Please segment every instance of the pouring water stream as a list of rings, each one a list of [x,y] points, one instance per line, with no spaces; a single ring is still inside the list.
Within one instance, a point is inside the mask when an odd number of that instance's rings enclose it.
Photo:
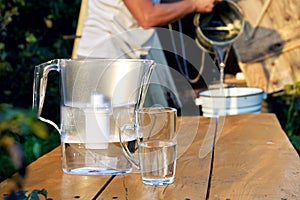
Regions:
[[[237,4],[232,1],[228,0],[224,0],[221,2],[217,3],[211,13],[207,13],[201,14],[199,13],[195,15],[194,22],[196,29],[197,37],[197,41],[203,49],[205,51],[215,54],[219,68],[220,72],[220,89],[224,89],[224,74],[225,64],[231,47],[234,42],[241,34],[243,30],[244,22],[243,16],[241,11]]]

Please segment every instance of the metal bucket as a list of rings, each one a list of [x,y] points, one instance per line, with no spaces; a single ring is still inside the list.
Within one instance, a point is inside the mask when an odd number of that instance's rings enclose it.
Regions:
[[[214,53],[213,46],[222,46],[226,45],[231,44],[240,36],[243,30],[244,24],[244,20],[242,12],[238,5],[234,2],[229,0],[224,0],[217,3],[214,8],[212,12],[208,13],[197,13],[194,18],[194,24],[196,28],[196,41],[201,48],[206,51],[210,53]]]

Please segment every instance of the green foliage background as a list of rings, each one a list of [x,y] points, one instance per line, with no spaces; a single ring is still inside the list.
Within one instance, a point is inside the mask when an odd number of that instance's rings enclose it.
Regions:
[[[269,111],[275,113],[281,125],[294,147],[297,151],[300,156],[300,82],[295,83],[290,85],[286,85],[283,91],[278,93],[274,94],[268,98]]]
[[[54,1],[50,0],[1,0],[0,7],[0,104],[4,105],[8,104],[11,106],[1,106],[0,113],[1,124],[8,124],[9,121],[24,115],[29,119],[35,118],[31,114],[34,66],[49,60],[56,58],[70,58],[73,46],[73,40],[65,36],[70,36],[75,35],[81,0],[58,0]],[[49,138],[43,139],[32,133],[31,134],[23,130],[24,134],[15,134],[8,130],[0,131],[0,136],[9,135],[22,144],[26,154],[27,162],[29,163],[60,144],[60,139],[59,134],[51,127],[46,125],[49,131]],[[45,106],[48,111],[45,116],[55,121],[59,121],[59,106],[58,83],[58,77],[55,73],[49,77],[49,82],[47,94],[47,102]],[[11,175],[15,170],[4,148],[0,148],[0,181]],[[8,117],[18,110],[13,119]]]

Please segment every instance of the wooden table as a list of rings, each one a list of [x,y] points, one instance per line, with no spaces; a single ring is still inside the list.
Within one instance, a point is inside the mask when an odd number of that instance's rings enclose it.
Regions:
[[[28,166],[28,174],[24,189],[31,191],[35,189],[46,189],[49,198],[58,199],[134,199],[180,199],[184,200],[205,199],[221,200],[274,199],[281,200],[300,199],[300,161],[299,156],[292,146],[274,114],[267,114],[249,114],[228,116],[217,121],[219,125],[216,132],[215,119],[194,116],[190,117],[181,117],[179,124],[178,149],[180,156],[177,161],[176,177],[174,184],[163,186],[147,186],[142,183],[141,174],[135,170],[130,174],[114,176],[84,176],[64,174],[61,169],[60,148],[55,149]],[[13,183],[9,178],[0,184],[0,196],[10,191]]]

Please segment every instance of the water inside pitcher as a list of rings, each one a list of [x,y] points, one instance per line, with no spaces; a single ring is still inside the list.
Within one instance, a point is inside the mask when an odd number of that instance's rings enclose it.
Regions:
[[[58,130],[61,135],[62,161],[62,168],[65,173],[88,175],[104,175],[121,174],[131,172],[132,166],[124,156],[119,141],[119,127],[124,124],[133,122],[135,110],[143,106],[144,100],[151,76],[155,63],[150,60],[128,59],[87,59],[81,60],[61,59],[57,59],[39,65],[35,67],[33,107],[37,111],[39,119],[52,125]],[[61,114],[60,125],[57,125],[52,121],[41,116],[46,90],[48,73],[51,71],[58,71],[60,76]],[[128,138],[127,141],[129,148],[135,144],[135,138]]]

